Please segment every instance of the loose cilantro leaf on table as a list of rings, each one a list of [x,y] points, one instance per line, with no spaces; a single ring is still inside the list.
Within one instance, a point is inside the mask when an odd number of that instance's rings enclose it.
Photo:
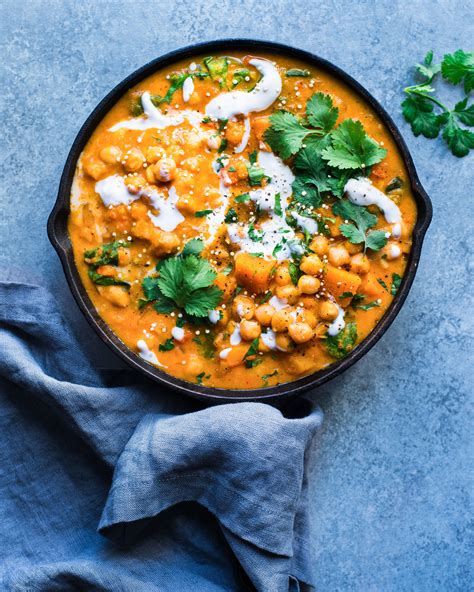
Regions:
[[[441,64],[441,68],[442,76],[452,84],[458,84],[462,81],[464,81],[464,90],[467,95],[474,87],[474,52],[465,52],[460,49],[453,54],[447,54],[445,55]]]
[[[344,357],[353,349],[357,339],[357,327],[355,322],[346,324],[345,328],[335,336],[327,336],[324,342],[324,344],[329,354],[336,359],[340,359]]]
[[[177,308],[183,309],[187,314],[196,317],[206,317],[209,311],[218,304],[222,296],[222,291],[213,284],[217,275],[208,261],[199,257],[203,247],[202,241],[193,238],[185,247],[180,255],[169,257],[159,262],[156,269],[160,272],[158,277],[145,277],[142,283],[143,292],[147,301],[153,301],[155,309],[159,312],[168,313]]]
[[[422,135],[427,138],[432,139],[437,137],[441,130],[443,138],[453,154],[458,157],[465,157],[474,146],[474,134],[469,130],[462,127],[460,123],[472,127],[474,123],[474,105],[469,106],[467,97],[455,105],[454,109],[450,109],[436,97],[436,89],[432,86],[432,82],[440,71],[445,79],[455,85],[464,80],[464,90],[467,95],[474,86],[474,54],[459,50],[452,54],[445,55],[440,66],[433,63],[433,52],[429,51],[426,55],[423,64],[417,64],[416,69],[423,82],[419,84],[407,87],[403,90],[407,96],[402,103],[402,112],[405,119],[410,125],[415,136]]]
[[[327,160],[331,166],[342,169],[365,169],[381,161],[387,155],[387,150],[379,146],[378,143],[367,135],[360,121],[348,119],[340,124],[331,134],[331,146],[323,150],[322,155],[323,159]]]
[[[377,251],[384,247],[387,242],[387,238],[384,231],[378,230],[366,232],[377,223],[377,216],[369,212],[368,209],[362,206],[357,206],[346,200],[340,200],[333,205],[333,211],[335,215],[339,216],[344,220],[351,220],[354,224],[348,223],[344,223],[339,226],[341,232],[351,243],[356,244],[363,243],[365,251],[368,248]]]

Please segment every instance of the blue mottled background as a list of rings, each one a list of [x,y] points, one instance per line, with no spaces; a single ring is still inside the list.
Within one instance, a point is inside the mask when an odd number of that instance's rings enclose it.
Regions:
[[[473,481],[472,392],[472,332],[473,158],[455,159],[440,141],[413,137],[400,115],[401,89],[410,82],[410,68],[432,47],[437,57],[460,47],[472,50],[474,15],[466,0],[419,1],[379,0],[316,2],[301,0],[264,2],[256,0],[142,1],[105,2],[2,0],[0,14],[2,58],[0,91],[2,99],[0,267],[3,275],[49,285],[60,301],[73,329],[91,347],[101,367],[118,363],[82,319],[68,291],[59,262],[46,237],[45,224],[55,198],[63,163],[79,127],[98,101],[127,74],[156,56],[186,44],[220,37],[243,36],[281,41],[312,51],[339,65],[366,86],[394,117],[410,148],[421,179],[434,203],[434,219],[428,234],[417,278],[402,313],[377,346],[351,370],[315,393],[326,413],[325,427],[315,446],[311,502],[314,515],[313,543],[317,553],[320,591],[466,591],[472,588],[469,555]],[[453,102],[461,97],[460,89],[443,86],[441,93]]]

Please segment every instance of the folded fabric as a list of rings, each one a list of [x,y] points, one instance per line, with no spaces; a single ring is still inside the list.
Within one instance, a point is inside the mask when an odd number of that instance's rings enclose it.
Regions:
[[[309,545],[306,471],[311,440],[322,421],[322,412],[307,399],[300,399],[284,412],[260,403],[238,403],[206,408],[129,372],[126,384],[120,383],[124,373],[103,375],[70,333],[50,294],[42,288],[6,282],[0,285],[0,412],[6,420],[0,466],[11,468],[0,471],[0,506],[3,516],[0,535],[9,545],[0,544],[0,580],[5,590],[189,590],[242,590],[245,585],[235,572],[236,559],[256,590],[274,592],[303,589],[314,585],[314,562]],[[53,469],[80,446],[74,435],[67,446],[61,446],[61,437],[74,431],[94,454],[82,454],[73,466],[66,466],[73,482],[92,469],[96,472],[89,488],[75,489],[76,498],[71,500],[61,472]],[[37,424],[54,422],[60,453],[43,448]],[[111,486],[100,518],[99,531],[109,542],[93,532],[106,487]],[[18,431],[26,412],[32,429]],[[81,522],[82,533],[68,531],[68,526]],[[43,471],[50,472],[46,485]]]

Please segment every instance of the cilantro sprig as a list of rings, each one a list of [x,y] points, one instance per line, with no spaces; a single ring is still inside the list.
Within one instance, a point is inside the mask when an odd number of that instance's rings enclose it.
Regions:
[[[354,223],[344,223],[339,226],[342,234],[353,244],[363,244],[364,250],[369,249],[377,251],[384,247],[388,241],[384,231],[380,230],[369,231],[377,222],[377,216],[369,212],[368,209],[362,206],[357,206],[346,200],[340,200],[333,205],[333,213],[343,219],[352,221]]]
[[[458,50],[453,54],[446,54],[440,64],[433,63],[433,50],[427,53],[422,64],[416,64],[415,69],[422,82],[415,85],[406,87],[404,91],[407,96],[402,103],[402,112],[405,119],[410,125],[415,136],[422,135],[427,138],[434,139],[441,133],[443,138],[453,154],[458,157],[465,157],[474,146],[474,133],[459,124],[470,127],[474,126],[474,104],[468,105],[468,96],[456,103],[453,109],[449,108],[436,97],[436,89],[432,86],[432,82],[440,72],[445,79],[452,84],[464,83],[464,91],[467,96],[474,86],[474,54]]]
[[[119,264],[119,248],[125,244],[120,240],[110,243],[106,243],[92,249],[84,251],[84,261],[89,265],[88,274],[89,278],[97,285],[104,286],[111,286],[115,285],[124,287],[129,289],[131,284],[115,276],[103,275],[97,271],[99,267],[107,265],[116,266]]]
[[[215,308],[222,298],[222,291],[213,283],[217,275],[207,260],[201,258],[200,254],[203,248],[203,243],[198,239],[193,239],[187,243],[181,254],[161,260],[157,265],[158,277],[149,276],[143,279],[142,286],[146,302],[152,302],[156,312],[168,314],[177,308],[183,310],[192,317],[206,317],[209,311]]]

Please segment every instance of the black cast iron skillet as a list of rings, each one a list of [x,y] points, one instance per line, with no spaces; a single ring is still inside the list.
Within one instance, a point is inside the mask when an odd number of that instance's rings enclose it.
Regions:
[[[302,50],[272,42],[243,39],[228,39],[197,44],[171,52],[150,62],[137,70],[116,86],[97,106],[81,128],[70,150],[61,179],[57,199],[48,221],[48,236],[59,256],[71,291],[82,312],[103,341],[128,364],[153,380],[182,393],[212,404],[240,401],[263,401],[274,404],[282,404],[294,396],[319,386],[345,371],[373,347],[392,323],[403,305],[415,276],[420,256],[423,238],[431,220],[432,212],[431,201],[421,185],[406,145],[392,119],[379,103],[355,80],[339,68],[319,57]],[[98,314],[83,285],[75,265],[72,248],[67,229],[71,188],[77,161],[84,147],[98,124],[120,97],[136,84],[156,71],[177,61],[199,55],[220,52],[230,52],[240,49],[256,56],[260,52],[267,52],[303,60],[338,77],[371,106],[391,132],[405,162],[418,211],[418,218],[413,234],[413,243],[403,281],[390,307],[373,331],[347,357],[316,373],[285,384],[252,390],[229,390],[197,385],[174,377],[145,362],[119,339]]]

